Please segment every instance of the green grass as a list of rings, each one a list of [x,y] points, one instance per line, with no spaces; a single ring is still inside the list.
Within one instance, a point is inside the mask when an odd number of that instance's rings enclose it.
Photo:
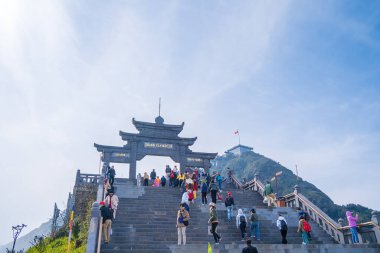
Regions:
[[[44,240],[46,247],[41,247],[39,250],[37,247],[33,247],[26,251],[26,253],[67,253],[68,245],[68,237],[62,237],[54,240],[50,239],[52,238],[47,238]],[[75,247],[75,241],[71,241],[70,248],[70,252],[73,253],[84,253],[86,250],[86,245],[81,245],[80,247],[76,248]]]

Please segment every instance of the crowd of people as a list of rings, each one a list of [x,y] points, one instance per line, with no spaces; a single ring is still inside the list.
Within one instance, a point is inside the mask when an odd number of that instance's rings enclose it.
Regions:
[[[189,224],[191,214],[190,207],[198,201],[200,191],[202,206],[208,205],[209,209],[209,233],[213,236],[216,246],[223,239],[217,231],[219,220],[216,210],[218,201],[223,202],[226,208],[226,217],[228,222],[232,221],[235,202],[231,192],[227,192],[226,196],[223,200],[222,191],[222,185],[223,179],[219,172],[211,175],[201,168],[192,169],[188,168],[183,172],[179,171],[177,167],[171,168],[168,164],[165,169],[165,174],[159,177],[154,169],[150,173],[144,172],[143,176],[139,173],[137,177],[137,186],[169,187],[178,189],[182,193],[179,208],[177,215],[176,224],[178,235],[178,245],[186,245],[186,228]],[[117,208],[119,200],[114,191],[113,183],[116,174],[113,166],[107,168],[104,184],[105,199],[100,202],[101,215],[103,218],[103,228],[104,242],[108,244],[112,231],[111,226],[113,221],[116,217]],[[251,208],[248,217],[241,208],[237,210],[236,219],[236,227],[240,232],[242,241],[246,241],[247,247],[243,249],[242,253],[258,252],[256,248],[252,246],[252,239],[260,240],[260,220],[256,212],[255,208]],[[297,231],[302,236],[302,244],[308,244],[311,240],[311,227],[309,223],[310,217],[308,213],[297,207],[299,221]],[[280,214],[278,214],[276,225],[281,234],[282,244],[287,244],[287,238],[288,224],[285,218]],[[358,238],[356,226],[358,215],[354,217],[351,212],[347,211],[347,217],[352,235],[352,239],[353,243],[358,243]],[[264,188],[264,201],[268,203],[268,207],[274,207],[275,194],[268,180]],[[229,169],[228,174],[227,182],[231,182],[231,177],[232,173]],[[245,230],[249,227],[249,233]],[[210,196],[211,202],[207,197]]]

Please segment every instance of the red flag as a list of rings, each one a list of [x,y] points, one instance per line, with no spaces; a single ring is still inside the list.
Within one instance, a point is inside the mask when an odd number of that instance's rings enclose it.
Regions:
[[[239,131],[237,130],[233,133],[235,134],[239,134]]]

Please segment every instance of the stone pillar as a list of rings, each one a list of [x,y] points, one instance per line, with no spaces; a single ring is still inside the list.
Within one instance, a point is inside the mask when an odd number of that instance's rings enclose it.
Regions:
[[[255,182],[254,187],[254,191],[258,191],[257,182],[259,179],[259,175],[257,172],[254,176],[254,180]]]
[[[372,214],[371,221],[378,225],[380,225],[380,212],[378,211],[372,211]],[[375,236],[376,236],[377,243],[380,243],[380,229],[375,227],[373,227],[373,231],[375,232]]]
[[[88,238],[87,242],[86,253],[95,253],[97,248],[98,236],[99,232],[100,213],[99,204],[98,202],[94,202],[91,209],[91,217],[90,224],[88,232]]]
[[[300,187],[297,185],[294,186],[295,202],[295,207],[300,207],[298,196],[298,194],[300,191]]]
[[[378,225],[380,225],[380,212],[378,211],[372,211],[371,215],[372,213],[371,221]]]
[[[137,144],[136,142],[132,142],[131,145],[130,160],[129,175],[129,179],[136,179],[136,168],[137,150]]]
[[[109,162],[108,161],[104,161],[103,163],[102,170],[102,174],[104,177],[107,170],[108,165],[109,167]]]
[[[184,146],[180,146],[178,151],[179,155],[179,160],[180,166],[179,170],[184,173],[186,168],[186,147]]]
[[[80,170],[78,169],[76,174],[76,178],[75,185],[79,185],[80,181]]]
[[[340,226],[340,227],[344,227],[344,219],[340,218],[339,217],[338,222]]]

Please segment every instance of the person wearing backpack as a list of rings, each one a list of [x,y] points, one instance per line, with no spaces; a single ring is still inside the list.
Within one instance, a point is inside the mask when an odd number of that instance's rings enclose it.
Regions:
[[[287,223],[285,218],[280,214],[278,214],[278,218],[276,224],[278,228],[280,231],[282,238],[282,244],[287,244],[287,239],[286,239],[288,227],[287,228]]]
[[[177,223],[176,225],[178,233],[178,245],[182,245],[180,244],[186,245],[186,228],[189,224],[189,221],[190,217],[189,212],[186,211],[185,206],[184,204],[180,204],[180,207],[177,213]]]
[[[207,198],[208,188],[206,182],[204,182],[206,181],[202,182],[201,190],[202,198],[202,205],[204,205],[208,203]]]
[[[113,219],[117,218],[116,217],[116,212],[118,207],[119,201],[118,197],[115,193],[114,195],[114,191],[109,191],[109,194],[104,201],[105,201],[107,207],[111,209],[113,215]]]
[[[215,182],[215,180],[212,180],[210,186],[209,185],[209,190],[211,194],[212,202],[216,204],[217,200],[217,197],[218,187]]]
[[[300,233],[301,231],[302,240],[303,240],[302,244],[308,244],[309,242],[308,236],[308,232],[311,232],[311,227],[309,223],[304,219],[304,216],[301,216],[299,220],[299,222],[297,232]]]
[[[216,231],[218,225],[218,221],[216,209],[215,203],[211,202],[209,205],[210,209],[210,217],[208,223],[210,224],[211,222],[211,229],[210,231],[213,235],[215,241],[215,245],[218,245],[221,239],[221,237]]]
[[[223,179],[220,173],[219,171],[216,177],[216,181],[218,182],[218,187],[221,193],[222,191],[222,183]]]
[[[110,239],[110,234],[112,222],[112,219],[113,217],[111,209],[107,207],[105,202],[103,201],[102,201],[99,203],[100,207],[101,217],[103,218],[102,225],[102,230],[105,244],[108,244]]]
[[[254,208],[252,208],[251,211],[250,222],[251,220],[250,231],[250,236],[252,237],[256,237],[257,240],[260,240],[260,227],[258,217]]]
[[[234,203],[234,198],[232,196],[232,192],[228,192],[227,198],[225,200],[225,206],[227,209],[227,217],[228,221],[231,221],[232,220],[232,216]]]
[[[243,212],[242,209],[238,209],[238,213],[236,217],[236,226],[238,229],[240,228],[242,240],[243,242],[245,237],[246,232],[247,218]]]

